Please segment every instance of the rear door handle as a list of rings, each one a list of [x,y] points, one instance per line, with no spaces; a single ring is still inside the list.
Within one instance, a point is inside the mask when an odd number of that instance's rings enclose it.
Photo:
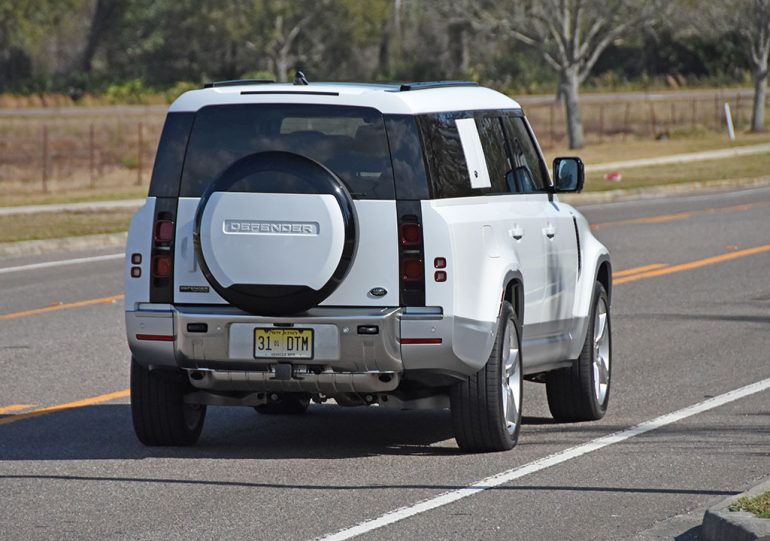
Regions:
[[[524,230],[519,226],[518,225],[514,225],[509,231],[510,236],[514,239],[518,241],[519,241],[523,238],[524,234]]]
[[[543,232],[547,238],[552,239],[554,238],[556,234],[556,230],[554,226],[552,224],[548,224],[543,230]]]

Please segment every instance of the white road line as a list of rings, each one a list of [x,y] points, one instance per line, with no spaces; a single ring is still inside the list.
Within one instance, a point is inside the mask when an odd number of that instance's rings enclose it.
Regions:
[[[330,535],[318,538],[317,541],[340,541],[349,539],[443,506],[523,477],[612,445],[632,438],[754,394],[770,389],[770,377],[760,381],[709,399],[689,407],[664,415],[610,435],[598,438],[581,445],[545,457],[524,465],[486,478],[466,487],[448,492],[413,505],[401,508]]]
[[[86,263],[113,260],[121,259],[126,256],[122,253],[117,254],[113,254],[98,256],[87,257],[38,263],[12,267],[0,268],[0,274],[33,270]]]

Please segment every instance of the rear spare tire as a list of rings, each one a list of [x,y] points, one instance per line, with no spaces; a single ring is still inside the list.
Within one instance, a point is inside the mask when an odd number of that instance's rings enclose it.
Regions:
[[[206,279],[220,296],[233,305],[254,314],[276,316],[294,314],[316,306],[330,295],[344,279],[355,256],[357,233],[355,210],[350,194],[338,176],[317,161],[289,152],[271,151],[251,154],[234,162],[213,181],[200,200],[196,213],[193,234],[197,260]]]

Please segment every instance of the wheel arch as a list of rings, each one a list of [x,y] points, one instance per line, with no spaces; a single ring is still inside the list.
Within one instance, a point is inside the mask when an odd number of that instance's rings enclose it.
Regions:
[[[612,267],[608,256],[604,256],[600,258],[596,274],[595,281],[602,283],[607,293],[608,300],[611,305],[612,293]]]
[[[522,324],[524,316],[524,298],[523,279],[520,271],[509,270],[506,274],[503,283],[503,291],[500,308],[502,311],[502,302],[506,300],[511,303],[519,323]]]

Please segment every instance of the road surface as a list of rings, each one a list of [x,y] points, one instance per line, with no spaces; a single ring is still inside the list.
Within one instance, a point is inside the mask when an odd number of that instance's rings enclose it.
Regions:
[[[129,358],[123,330],[121,262],[108,251],[0,259],[0,393],[0,521],[3,539],[287,539],[346,538],[359,533],[362,539],[586,539],[693,539],[706,506],[745,489],[770,474],[770,187],[737,192],[587,206],[582,209],[612,253],[615,273],[613,300],[613,382],[609,413],[600,423],[556,424],[550,418],[542,385],[527,383],[524,390],[524,421],[519,444],[512,452],[464,456],[455,448],[448,412],[403,412],[315,405],[300,418],[264,417],[248,408],[210,408],[199,446],[187,449],[146,449],[133,436],[127,395]],[[76,257],[84,260],[64,265],[44,264]]]

